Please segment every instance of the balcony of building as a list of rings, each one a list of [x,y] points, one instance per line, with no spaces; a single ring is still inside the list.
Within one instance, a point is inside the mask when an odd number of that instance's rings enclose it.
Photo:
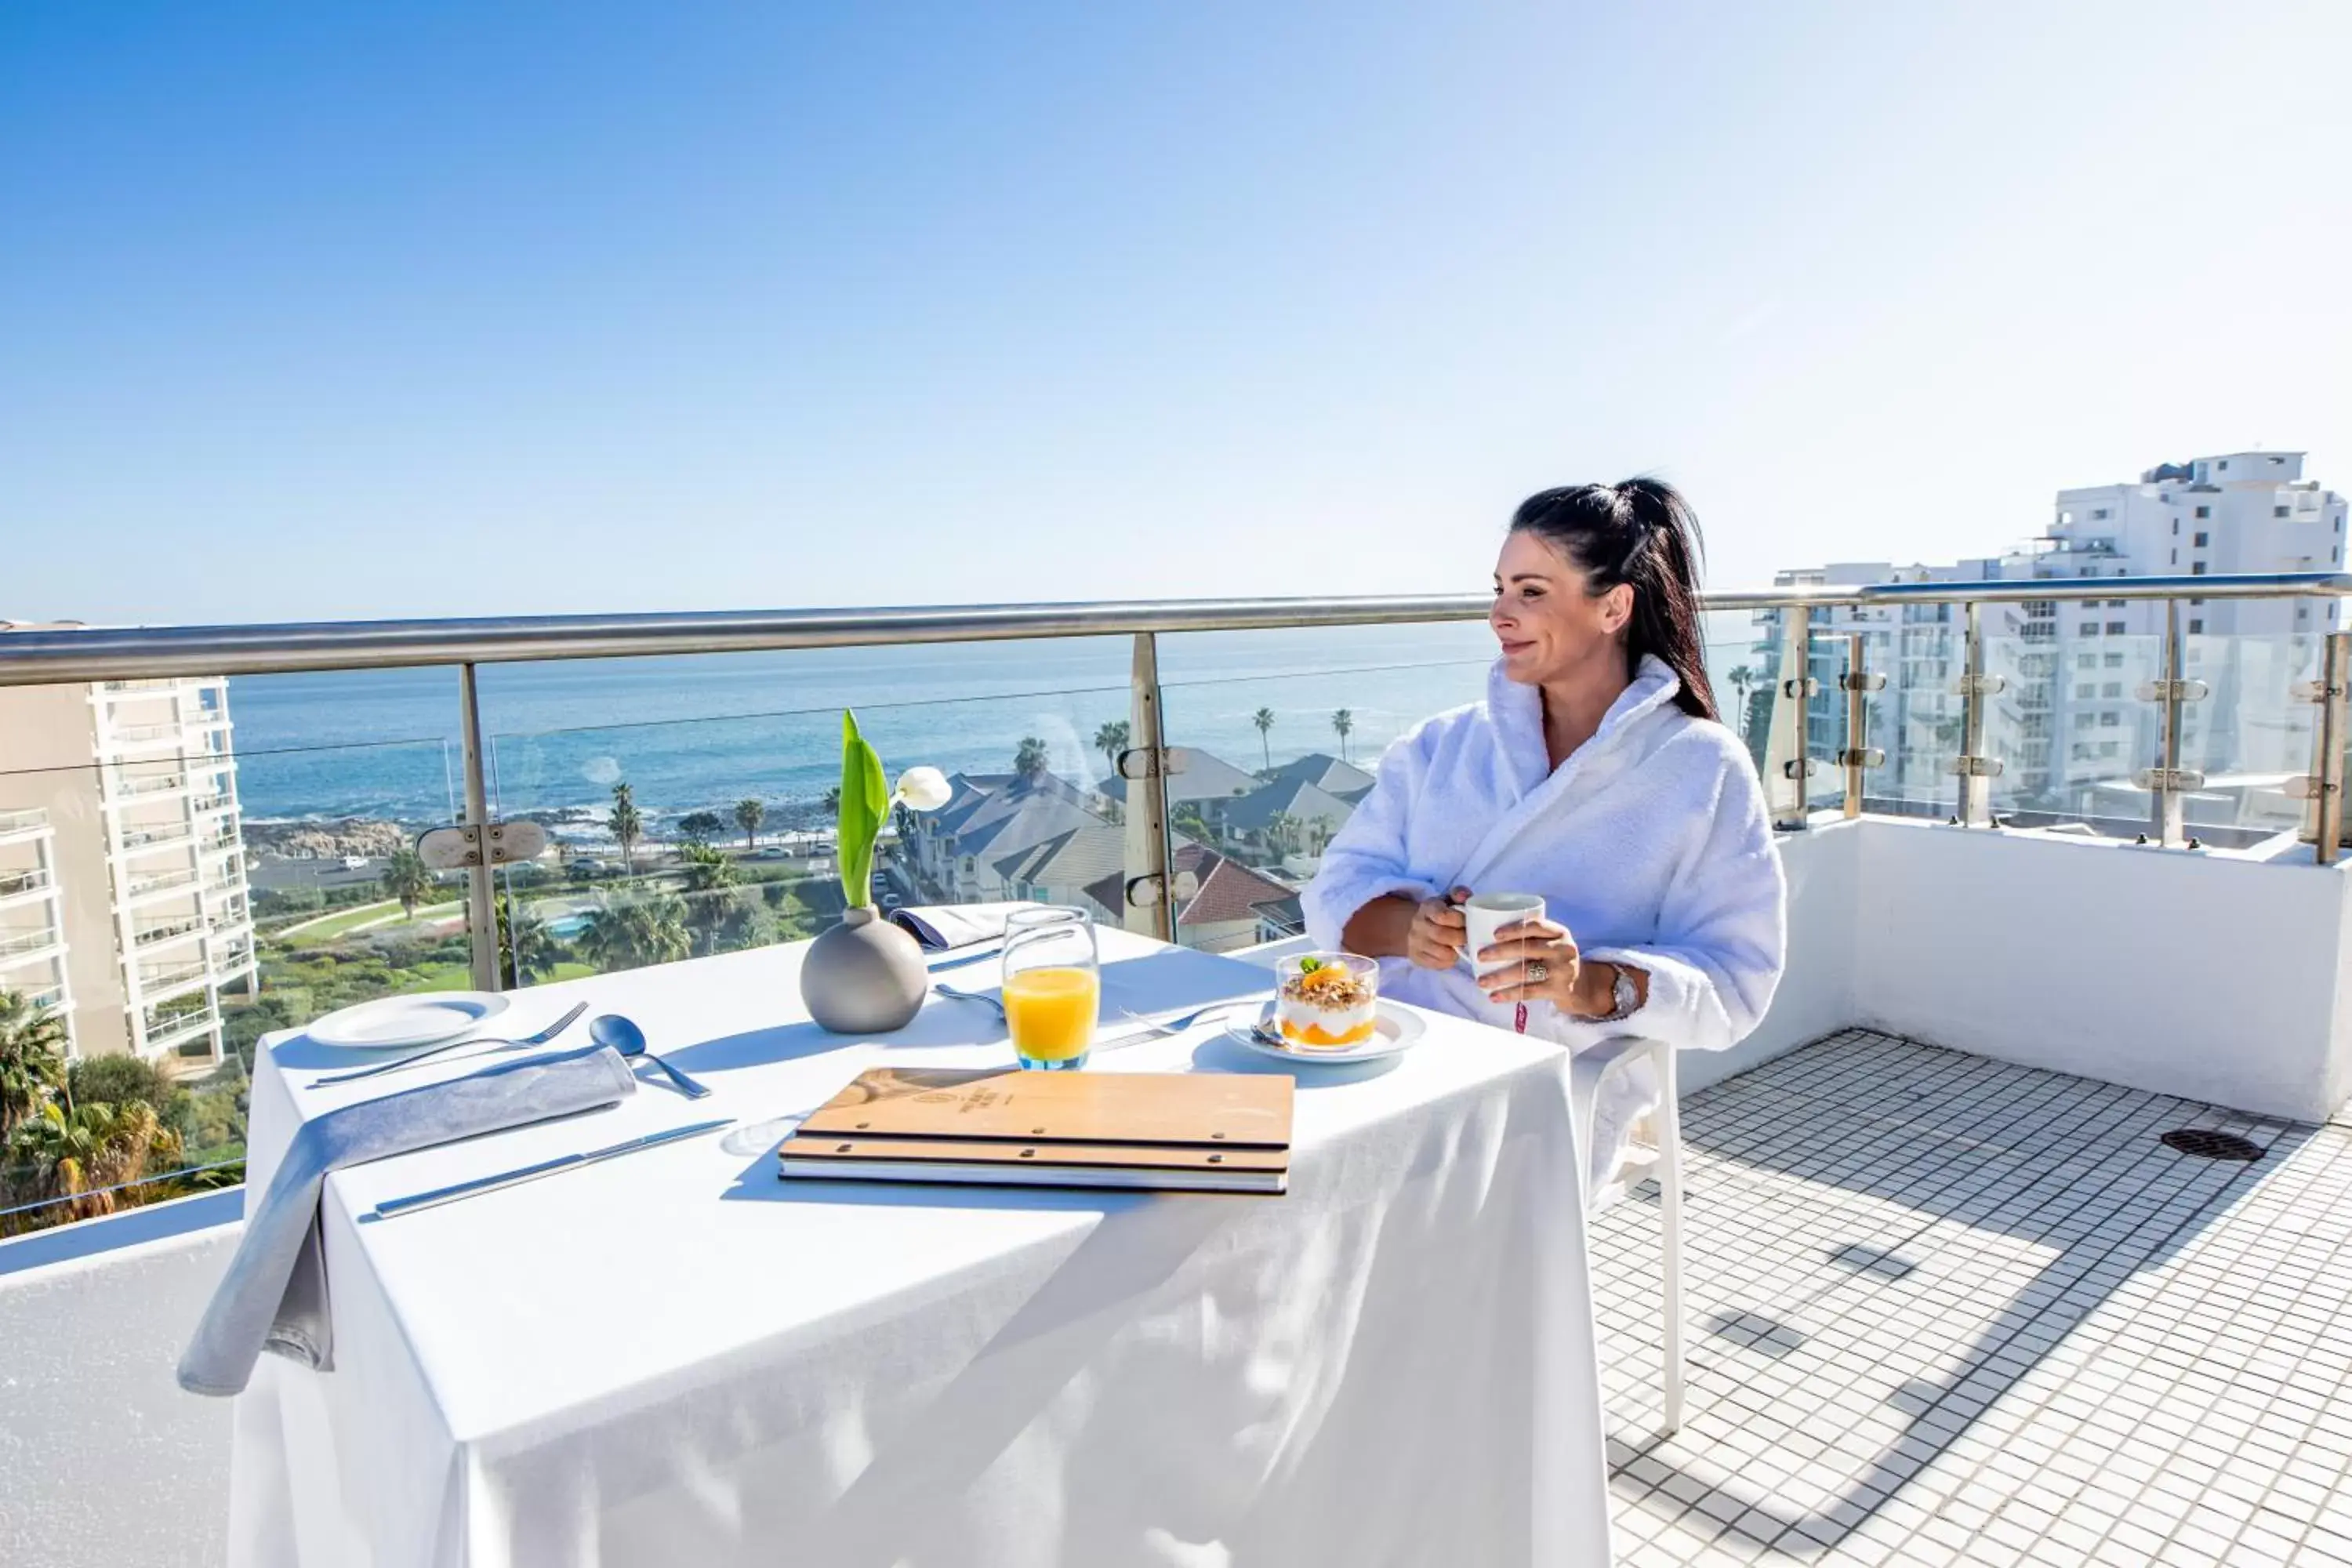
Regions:
[[[52,872],[46,867],[18,867],[0,870],[0,910],[22,908],[49,898],[55,885]]]
[[[66,951],[63,937],[53,926],[0,927],[0,974],[52,960]],[[0,979],[0,988],[13,988],[5,979]]]
[[[1786,616],[1761,689],[1815,680],[1807,700],[1758,703],[1751,740],[1778,818],[1790,891],[1790,969],[1764,1026],[1734,1051],[1682,1061],[1691,1388],[1681,1430],[1661,1430],[1659,1194],[1646,1185],[1590,1223],[1619,1559],[1622,1564],[2351,1563],[2352,1157],[2341,1107],[2352,1089],[2352,892],[2339,855],[2350,641],[2315,638],[2273,660],[2217,640],[2210,655],[2245,678],[2226,700],[2302,752],[2296,768],[2240,768],[2242,724],[2180,723],[2176,704],[2213,716],[2223,697],[2126,689],[2116,753],[2052,778],[2044,738],[2026,731],[2074,672],[2009,670],[2006,691],[1971,680],[1994,642],[1956,598],[1939,658],[1906,665],[1876,623],[1854,645]],[[237,1234],[237,1194],[200,1195],[0,1244],[0,1380],[14,1392],[10,1427],[48,1435],[0,1471],[0,1519],[30,1521],[45,1563],[222,1562],[229,1411],[173,1389],[170,1368]],[[222,1024],[203,986],[138,1020],[150,1055],[210,1040]],[[980,897],[996,862],[926,829],[922,853]],[[133,927],[139,963],[185,970],[179,916]],[[1243,716],[1297,678],[1271,669],[1213,698]],[[1212,689],[1172,681],[1159,691],[1175,741]],[[220,948],[215,971],[272,959],[268,934]],[[1007,758],[1039,702],[1003,710]],[[2158,647],[2145,679],[2176,680],[2188,659]],[[1368,711],[1393,670],[1340,690]],[[327,945],[333,915],[286,942]],[[1074,734],[1101,716],[1067,709]]]
[[[51,830],[46,811],[40,808],[0,809],[0,846],[28,842],[49,834]]]
[[[202,985],[158,1003],[148,1004],[139,1015],[140,1036],[138,1045],[142,1054],[156,1055],[207,1037],[219,1026],[220,1016]]]
[[[188,915],[134,921],[132,929],[133,944],[142,952],[160,951],[189,943],[210,929],[205,920],[199,916]]]
[[[111,853],[122,858],[173,848],[184,849],[195,842],[196,829],[184,816],[121,826],[115,837]]]
[[[194,868],[188,868],[142,873],[133,869],[126,874],[121,883],[123,904],[134,908],[151,901],[179,895],[198,886],[200,875]]]

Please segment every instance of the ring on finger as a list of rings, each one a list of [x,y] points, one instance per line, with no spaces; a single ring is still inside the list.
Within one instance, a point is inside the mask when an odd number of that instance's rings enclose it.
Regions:
[[[1543,960],[1530,960],[1526,962],[1525,972],[1526,981],[1531,984],[1540,984],[1549,978],[1549,966]]]

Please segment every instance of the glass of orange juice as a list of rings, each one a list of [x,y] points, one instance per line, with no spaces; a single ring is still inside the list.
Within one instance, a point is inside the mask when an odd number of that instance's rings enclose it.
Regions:
[[[1008,1028],[1020,1067],[1032,1069],[1069,1070],[1084,1067],[1098,1015],[1100,992],[1099,959],[1092,921],[1082,910],[1055,906],[1015,911],[1009,921],[1003,956],[1003,997]]]

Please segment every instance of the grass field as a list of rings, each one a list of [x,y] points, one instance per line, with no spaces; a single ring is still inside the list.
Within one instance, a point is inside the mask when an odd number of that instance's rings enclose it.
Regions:
[[[287,928],[275,933],[275,940],[311,943],[332,940],[369,922],[384,919],[387,914],[398,915],[399,906],[395,900],[383,900],[343,910],[296,928]],[[463,900],[451,900],[418,908],[420,918],[457,910]]]

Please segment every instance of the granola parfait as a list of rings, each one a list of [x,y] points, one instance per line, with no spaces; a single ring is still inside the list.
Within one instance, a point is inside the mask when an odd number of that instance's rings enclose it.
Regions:
[[[1302,1048],[1337,1049],[1360,1045],[1371,1039],[1377,1029],[1378,965],[1370,959],[1341,952],[1319,952],[1285,958],[1277,967],[1276,1025],[1286,1044]]]

